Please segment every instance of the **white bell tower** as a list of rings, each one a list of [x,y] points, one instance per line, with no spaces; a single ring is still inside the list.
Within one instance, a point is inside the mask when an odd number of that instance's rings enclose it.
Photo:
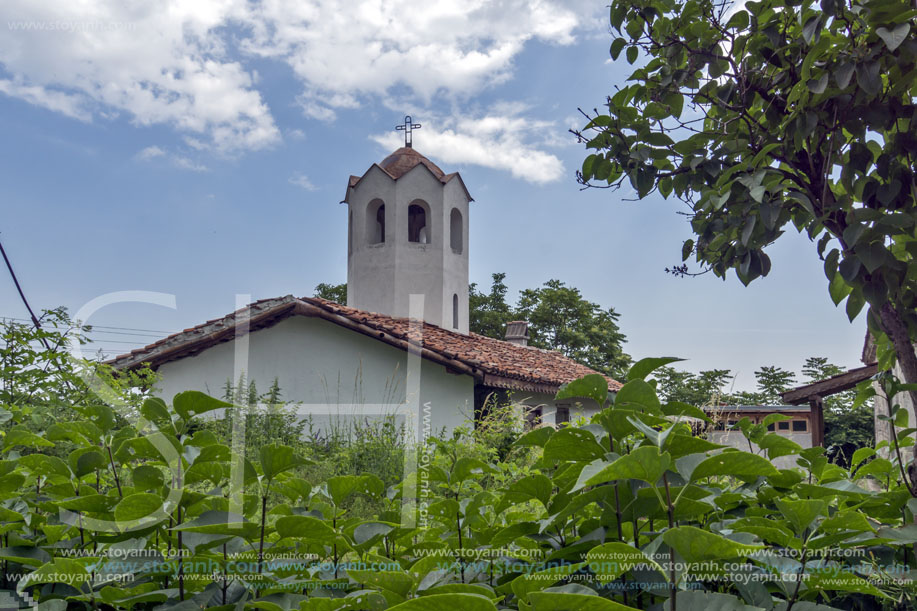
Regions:
[[[458,173],[447,174],[412,148],[411,129],[421,127],[405,117],[405,145],[377,164],[373,164],[362,176],[351,176],[343,203],[348,203],[348,255],[347,306],[397,317],[408,317],[410,294],[424,295],[424,321],[463,334],[469,333],[468,272],[468,216],[471,197]]]

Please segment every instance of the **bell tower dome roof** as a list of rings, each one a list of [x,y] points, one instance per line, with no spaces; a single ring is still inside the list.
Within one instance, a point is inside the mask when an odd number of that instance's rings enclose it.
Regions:
[[[402,147],[397,150],[388,156],[378,165],[396,180],[405,174],[419,164],[426,166],[434,175],[437,179],[441,180],[445,177],[445,173],[436,165],[431,161],[411,147]]]

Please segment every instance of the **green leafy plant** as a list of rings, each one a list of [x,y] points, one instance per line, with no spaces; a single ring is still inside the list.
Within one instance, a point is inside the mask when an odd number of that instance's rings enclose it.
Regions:
[[[588,400],[604,407],[586,423],[518,432],[508,452],[487,446],[505,433],[463,431],[407,451],[418,451],[417,471],[388,486],[373,472],[317,477],[303,446],[264,444],[254,453],[226,443],[200,423],[218,416],[245,418],[244,409],[195,391],[180,393],[169,402],[148,397],[139,408],[137,420],[123,425],[109,407],[69,406],[74,420],[63,430],[29,430],[20,411],[9,420],[0,459],[0,557],[5,595],[31,596],[46,608],[137,609],[208,608],[283,611],[494,609],[540,610],[717,609],[756,610],[911,609],[917,595],[909,570],[917,535],[911,525],[917,504],[902,478],[904,464],[896,448],[914,442],[903,411],[895,402],[887,418],[900,426],[891,444],[856,452],[848,469],[828,462],[823,449],[773,444],[764,424],[742,428],[765,456],[723,447],[694,434],[705,412],[684,402],[660,400],[649,377],[676,358],[641,360],[629,370],[624,386],[610,397],[605,377],[593,374],[562,387],[556,398]],[[795,456],[794,469],[776,469],[768,458]],[[907,389],[890,378],[880,382],[893,399]],[[377,508],[368,515],[359,510],[358,497]]]

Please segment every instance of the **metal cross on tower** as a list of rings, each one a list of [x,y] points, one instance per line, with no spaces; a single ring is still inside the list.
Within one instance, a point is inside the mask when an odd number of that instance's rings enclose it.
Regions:
[[[405,132],[405,146],[412,149],[412,129],[418,129],[422,127],[420,123],[413,123],[411,116],[405,116],[404,124],[395,126],[396,130]]]

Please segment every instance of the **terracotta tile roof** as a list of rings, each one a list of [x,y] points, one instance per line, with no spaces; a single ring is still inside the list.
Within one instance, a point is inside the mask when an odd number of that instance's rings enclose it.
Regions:
[[[252,331],[270,326],[288,317],[298,315],[323,318],[329,321],[403,349],[413,346],[420,347],[422,357],[435,361],[455,371],[473,376],[485,386],[539,392],[552,392],[565,382],[597,372],[557,352],[519,345],[472,333],[465,335],[427,323],[420,325],[409,320],[360,310],[315,297],[286,297],[260,300],[248,306],[248,326]],[[131,368],[147,362],[155,369],[166,362],[192,356],[214,345],[234,338],[237,318],[243,317],[245,309],[211,320],[109,361],[115,368]],[[620,389],[620,383],[606,376],[611,391]]]

